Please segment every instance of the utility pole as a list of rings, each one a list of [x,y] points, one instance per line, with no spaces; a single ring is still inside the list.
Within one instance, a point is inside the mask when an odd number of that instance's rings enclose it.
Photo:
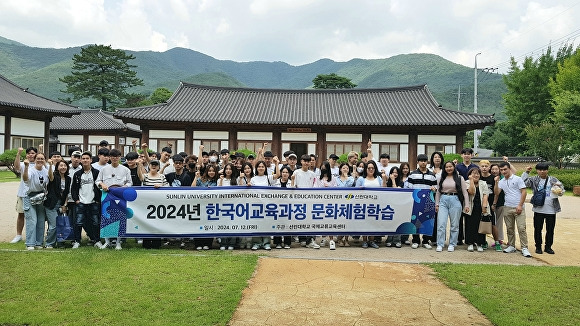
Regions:
[[[457,97],[457,105],[458,111],[461,111],[460,106],[461,108],[461,95],[465,95],[467,93],[462,93],[461,90],[461,85],[459,85],[458,92],[456,93]]]
[[[478,74],[477,67],[477,56],[481,54],[482,53],[478,53],[475,55],[475,59],[474,80],[474,113],[478,114],[477,113],[477,78]],[[478,142],[478,130],[474,130],[474,152],[476,156],[478,152],[479,143]]]

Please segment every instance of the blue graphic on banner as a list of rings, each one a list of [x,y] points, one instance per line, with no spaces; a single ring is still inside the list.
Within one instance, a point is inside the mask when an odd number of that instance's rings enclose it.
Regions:
[[[234,236],[303,235],[345,235],[432,234],[435,216],[434,193],[428,190],[389,188],[327,188],[305,189],[259,187],[171,188],[132,187],[128,188],[114,188],[102,193],[101,237],[199,237]]]

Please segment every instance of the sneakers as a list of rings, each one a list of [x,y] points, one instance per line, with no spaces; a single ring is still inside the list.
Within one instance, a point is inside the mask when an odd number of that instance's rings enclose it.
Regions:
[[[105,249],[109,247],[110,245],[110,243],[108,242],[103,243],[105,244],[100,245],[99,250],[100,249]],[[99,243],[100,244],[100,242],[96,242],[95,245],[96,247]]]
[[[413,243],[411,246],[412,249],[417,249],[419,246],[419,244],[417,243]]]
[[[426,243],[425,244],[424,242],[423,247],[427,249],[432,249],[432,246],[430,244]]]
[[[270,244],[266,244],[262,246],[264,247],[263,248],[266,250],[271,250],[271,245]]]
[[[35,250],[35,247],[33,246],[28,246],[25,248],[29,251]]]
[[[448,248],[448,252],[454,252],[455,249],[453,245],[449,245]]]
[[[52,249],[55,248],[51,245],[47,245],[46,244],[45,249]]]
[[[21,241],[22,241],[22,235],[17,235],[9,242],[12,244],[17,243]]]
[[[320,245],[318,244],[314,241],[313,241],[307,246],[310,248],[316,249],[320,249]]]
[[[488,245],[487,241],[485,241],[482,246],[483,250],[484,250],[488,249]]]
[[[395,245],[396,248],[401,248],[402,246],[401,242],[397,242]]]
[[[210,249],[209,246],[203,246],[203,250],[209,250]]]
[[[143,239],[137,239],[137,244],[142,245],[143,243]]]
[[[496,242],[495,247],[495,251],[497,252],[501,252],[502,250],[502,248],[500,242]]]
[[[121,243],[119,240],[116,244],[115,249],[116,250],[122,250]]]
[[[349,241],[345,239],[344,242],[344,246],[346,247],[350,247],[350,245]]]
[[[410,245],[412,243],[408,240],[406,240],[403,242],[407,245]]]
[[[378,244],[377,245],[375,241],[371,241],[369,245],[371,245],[369,246],[375,249],[379,249],[379,245]]]
[[[385,246],[387,247],[391,247],[392,246],[392,242],[386,242]]]
[[[80,247],[80,243],[79,243],[75,241],[74,243],[73,241],[72,249],[78,249]]]
[[[326,245],[326,239],[324,238],[322,238],[320,242],[320,246],[323,247],[327,246]]]
[[[436,252],[442,252],[442,248],[443,250],[442,246],[437,246],[436,248]]]
[[[300,244],[302,247],[306,247],[307,245],[305,241],[301,241],[303,242],[300,242]]]
[[[550,248],[545,248],[545,249],[544,251],[549,254],[553,254],[552,255],[556,253]]]
[[[227,250],[234,250],[234,247],[232,246],[228,246]]]
[[[516,248],[510,245],[511,246],[509,246],[502,251],[505,253],[511,253],[516,252]]]
[[[522,254],[523,256],[528,258],[532,257],[531,253],[529,252],[528,248],[522,248]]]
[[[474,246],[471,244],[470,244],[467,249],[467,251],[472,252],[474,251]]]
[[[368,243],[367,242],[363,242],[362,247],[362,248],[366,248],[364,249],[368,248]]]
[[[94,242],[93,246],[98,249],[102,249],[102,243],[99,241],[95,242]]]
[[[224,246],[220,246],[220,250],[226,250],[226,247]]]
[[[253,245],[251,248],[251,250],[255,250],[254,251],[259,249],[259,245]]]
[[[329,246],[330,250],[335,250],[336,248],[336,246],[335,241],[331,240],[329,242]]]
[[[485,249],[481,246],[477,246],[477,251],[479,252],[483,252],[484,250]]]
[[[290,245],[286,245],[285,244],[284,249],[289,249],[292,247]]]
[[[282,249],[282,245],[281,244],[277,244],[275,248],[278,249]]]

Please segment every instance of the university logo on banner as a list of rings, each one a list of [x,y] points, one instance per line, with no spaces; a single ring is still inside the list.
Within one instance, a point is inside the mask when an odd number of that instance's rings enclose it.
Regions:
[[[387,188],[321,188],[303,189],[268,187],[241,187],[188,188],[160,188],[144,187],[112,188],[102,196],[101,237],[215,237],[238,236],[304,235],[345,235],[432,234],[435,214],[434,195],[430,190]]]

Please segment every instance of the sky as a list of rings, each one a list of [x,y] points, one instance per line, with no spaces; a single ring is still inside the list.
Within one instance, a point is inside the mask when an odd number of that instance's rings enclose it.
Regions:
[[[498,72],[506,72],[511,55],[520,63],[525,56],[537,56],[551,44],[554,49],[567,42],[580,43],[575,39],[580,33],[580,0],[539,0],[533,1],[505,0],[317,0],[50,0],[0,0],[0,36],[34,47],[62,48],[94,44],[103,44],[126,50],[162,52],[175,47],[189,48],[222,60],[247,61],[281,61],[294,65],[302,65],[324,58],[345,62],[354,58],[376,59],[409,53],[430,53],[469,67],[474,67],[476,55],[478,68],[499,68]]]

